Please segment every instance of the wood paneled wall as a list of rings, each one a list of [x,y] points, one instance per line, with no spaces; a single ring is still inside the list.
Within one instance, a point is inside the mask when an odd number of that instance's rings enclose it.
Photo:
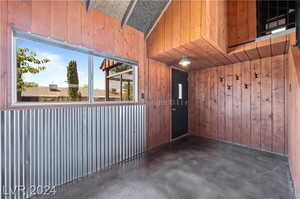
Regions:
[[[165,143],[169,142],[171,138],[171,111],[170,109],[171,105],[170,103],[171,93],[170,82],[171,84],[170,68],[162,63],[149,59],[149,82],[148,113],[148,148],[153,148]]]
[[[226,52],[227,48],[227,29],[226,0],[175,0],[170,3],[170,5],[153,30],[147,41],[148,47],[148,53],[150,57],[169,51],[180,46],[203,38],[209,42],[210,44],[223,51]]]
[[[300,127],[300,50],[295,47],[291,47],[289,53],[288,76],[288,119],[287,117],[288,125],[288,145],[289,143],[288,152],[289,160],[291,171],[292,176],[294,181],[294,186],[296,193],[298,199],[300,195],[300,151],[299,147],[300,139],[300,135],[299,131]]]
[[[127,26],[122,30],[119,22],[104,14],[94,9],[89,13],[86,12],[86,4],[78,0],[62,0],[64,1],[48,0],[43,1],[37,0],[15,0],[13,1],[5,0],[0,1],[0,2],[0,38],[1,51],[0,56],[0,87],[1,91],[0,100],[0,108],[7,108],[11,103],[11,87],[10,83],[11,79],[11,32],[13,28],[19,29],[66,42],[71,44],[83,46],[92,49],[139,62],[139,88],[140,92],[145,92],[145,81],[145,42],[143,33],[135,29]],[[140,99],[141,103],[145,100]]]
[[[147,41],[149,46],[148,52],[151,57],[161,53],[167,52],[182,45],[186,44],[192,41],[196,41],[203,38],[208,43],[222,52],[226,52],[228,47],[255,40],[256,38],[256,0],[174,0],[163,15],[151,34]]]
[[[159,21],[147,41],[147,50],[149,58],[151,58],[169,65],[178,65],[179,60],[184,56],[188,56],[193,60],[191,65],[189,65],[189,70],[232,64],[240,62],[253,60],[287,53],[290,38],[294,37],[294,33],[265,39],[260,41],[254,42],[256,38],[256,0],[224,0],[219,1],[211,0],[174,0]],[[238,45],[233,47],[232,45]]]
[[[228,0],[227,8],[228,24],[228,46],[231,46],[241,44],[246,42],[255,40],[256,38],[256,4],[256,0]]]
[[[287,63],[287,54],[228,65],[189,72],[189,85],[190,101],[189,106],[190,112],[189,117],[190,121],[189,132],[196,135],[209,137],[215,139],[236,143],[255,148],[283,154],[287,154],[287,143],[285,113],[286,104],[285,93],[285,71]]]

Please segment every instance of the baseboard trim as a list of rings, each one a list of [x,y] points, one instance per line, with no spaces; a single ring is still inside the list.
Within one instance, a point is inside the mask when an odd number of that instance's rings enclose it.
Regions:
[[[297,185],[293,174],[294,174],[293,170],[294,171],[292,166],[291,165],[290,158],[289,160],[289,168],[290,172],[291,182],[294,192],[294,199],[299,199],[298,195],[297,192],[298,194],[297,189]]]
[[[205,136],[199,135],[191,134],[192,136],[201,137],[212,140],[228,144],[239,146],[245,148],[254,150],[259,151],[265,152],[280,156],[286,158],[287,158],[289,157],[285,154],[278,153],[265,150],[261,149],[259,149],[251,147],[241,144],[228,141],[217,139]]]

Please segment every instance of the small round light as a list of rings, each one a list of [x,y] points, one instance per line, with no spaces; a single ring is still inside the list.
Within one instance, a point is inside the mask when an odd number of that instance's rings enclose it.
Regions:
[[[191,59],[188,57],[185,56],[181,58],[179,62],[179,66],[180,65],[185,67],[191,64]]]

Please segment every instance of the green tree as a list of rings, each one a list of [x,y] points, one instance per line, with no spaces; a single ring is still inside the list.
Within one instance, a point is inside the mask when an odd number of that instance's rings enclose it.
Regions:
[[[37,83],[33,82],[24,82],[24,87],[29,88],[38,87],[39,85]]]
[[[38,59],[36,53],[31,51],[30,52],[28,48],[18,48],[16,53],[17,65],[17,92],[18,100],[21,96],[21,94],[25,87],[26,87],[26,83],[25,83],[23,78],[26,73],[36,74],[46,69],[46,67],[44,64],[48,63],[50,60],[46,58]]]
[[[81,87],[84,88],[88,88],[88,84],[85,84]]]
[[[69,96],[73,99],[79,97],[79,86],[78,88],[79,82],[78,77],[77,66],[77,62],[73,60],[71,60],[68,65],[67,70],[67,79],[69,87],[68,88],[68,92]]]

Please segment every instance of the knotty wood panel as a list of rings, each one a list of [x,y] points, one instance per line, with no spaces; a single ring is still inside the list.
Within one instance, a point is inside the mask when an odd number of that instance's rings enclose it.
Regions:
[[[251,62],[248,61],[241,63],[242,77],[242,107],[241,105],[242,111],[241,109],[242,115],[242,129],[240,139],[240,143],[247,146],[250,146],[251,130],[251,70],[250,63]]]
[[[228,1],[228,27],[232,33],[228,33],[228,45],[238,44],[237,33],[238,29],[237,22],[237,7],[238,5],[237,0],[230,0],[232,1]],[[234,33],[236,34],[233,34]],[[236,36],[233,36],[234,35]]]
[[[256,1],[250,0],[245,0],[241,1],[237,0],[230,0],[227,5],[228,11],[228,45],[230,46],[240,44],[245,42],[252,41],[256,39]]]
[[[232,111],[233,103],[232,99],[233,95],[233,88],[232,90],[233,84],[233,69],[232,65],[229,65],[225,66],[225,108],[225,119],[226,123],[225,130],[225,140],[228,141],[232,141],[233,137],[232,138],[233,130],[233,118]]]
[[[191,1],[186,0],[184,1],[180,1],[180,21],[181,19],[180,24],[180,44],[183,44],[189,42],[191,38],[190,35],[191,31],[189,31],[191,28]]]
[[[283,154],[286,153],[284,147],[287,143],[287,138],[285,135],[285,79],[284,68],[286,64],[285,55],[271,57],[211,68],[191,71],[190,74],[196,76],[200,75],[203,80],[192,79],[189,81],[197,81],[197,86],[194,86],[189,92],[195,93],[199,92],[201,100],[199,105],[190,104],[189,109],[201,109],[197,110],[193,113],[199,112],[200,120],[200,127],[199,132],[193,132],[194,134],[227,141],[244,145],[251,147],[270,151]],[[215,104],[215,89],[217,90],[217,101]],[[210,96],[210,102],[207,102],[207,96]],[[218,131],[215,134],[215,125]],[[217,88],[213,88],[216,82]],[[214,76],[215,69],[217,77]],[[215,120],[218,121],[216,125]]]
[[[225,139],[225,100],[225,71],[224,66],[221,66],[217,68],[218,76],[218,117],[218,137],[216,138],[223,140],[221,139]]]
[[[159,76],[158,77],[159,86],[160,86],[159,94],[161,97],[160,99],[156,99],[158,100],[160,109],[158,114],[156,117],[160,120],[160,124],[159,128],[160,135],[164,135],[163,137],[159,136],[164,142],[165,143],[169,141],[171,136],[171,125],[170,115],[171,113],[169,101],[170,97],[170,68],[165,66],[166,65],[161,65],[158,71],[160,72]],[[158,117],[159,114],[161,114],[161,117]]]
[[[8,12],[6,13],[8,17],[8,21],[9,25],[19,29],[21,29],[25,31],[29,31],[31,30],[32,22],[32,1],[21,1],[23,0],[10,1],[6,0],[8,4]]]
[[[201,102],[200,108],[200,112],[201,118],[199,122],[200,128],[200,133],[206,136],[208,136],[208,132],[207,131],[209,127],[208,126],[208,117],[209,113],[208,102],[209,98],[208,91],[208,84],[209,78],[207,74],[207,70],[209,69],[205,69],[203,74],[200,74],[200,86],[199,84],[200,94],[200,104]],[[194,110],[193,108],[193,104],[192,103],[190,109]],[[193,117],[197,117],[199,116],[195,116]],[[196,88],[197,90],[198,88],[198,87]],[[193,94],[192,92],[191,94]]]
[[[172,48],[176,46],[180,45],[181,37],[181,29],[180,31],[181,25],[181,12],[180,1],[173,1],[170,6],[171,9],[173,9],[172,15],[173,17],[172,31],[173,29],[172,35],[173,36],[168,39],[172,39]],[[172,28],[170,27],[165,27],[165,29]],[[157,44],[153,43],[151,44],[155,45]],[[164,36],[168,37],[167,35]],[[150,37],[151,38],[152,34]],[[155,27],[154,29],[156,29]],[[167,41],[167,38],[166,39]]]
[[[289,143],[288,126],[288,117],[289,111],[288,107],[289,107],[288,101],[289,91],[289,56],[287,53],[285,56],[284,62],[285,60],[284,67],[284,77],[285,75],[284,82],[284,112],[285,110],[284,115],[285,113],[284,118],[284,139],[286,140],[284,144],[284,153],[287,154],[288,154],[289,147]],[[288,53],[290,48],[291,47],[287,46],[288,47],[287,52]]]
[[[205,82],[207,81],[206,78],[207,78],[206,73],[200,73],[198,74],[199,78],[199,82],[198,83],[196,88],[195,86],[195,90],[197,90],[199,89],[199,108],[199,133],[197,134],[204,134],[206,132],[205,115],[205,108],[206,110],[205,103],[205,94],[206,96],[205,89]],[[191,106],[190,105],[189,109],[193,109],[192,106],[193,107],[191,103]],[[193,91],[192,92],[193,94]]]
[[[226,52],[227,46],[227,25],[226,6],[225,1],[223,0],[215,1],[217,0],[214,0],[210,1],[203,1],[204,6],[203,7],[203,22],[201,32],[202,37],[212,45],[216,48],[222,51]]]
[[[211,70],[210,68],[210,124],[211,122],[210,131],[210,136],[213,137],[217,137],[218,127],[218,87],[218,75],[217,70],[216,68],[212,68]]]
[[[235,1],[236,7],[236,16],[233,17],[237,18],[235,20],[229,16],[229,20],[231,19],[235,22],[236,22],[235,26],[236,34],[236,42],[239,43],[244,42],[249,40],[248,25],[248,11],[249,13],[248,6],[248,2],[246,1]],[[230,2],[229,3],[230,5]]]
[[[289,88],[288,93],[288,113],[287,117],[288,125],[288,149],[289,163],[291,170],[292,177],[294,181],[296,196],[298,199],[300,192],[300,152],[299,148],[300,136],[299,132],[300,126],[299,120],[300,116],[300,58],[300,54],[299,49],[295,47],[291,47],[289,51],[288,62],[288,85]]]
[[[191,30],[190,35],[191,41],[196,40],[201,36],[201,32],[202,18],[202,14],[201,12],[203,5],[204,7],[203,3],[199,3],[199,1],[197,0],[191,0],[191,15],[190,13],[191,19],[190,17]]]
[[[198,123],[196,116],[195,109],[188,109],[189,115],[190,116],[188,121],[189,127],[189,132],[193,134],[193,133],[197,133],[198,129],[197,127]],[[189,90],[197,90],[194,88],[196,88],[198,83],[197,79],[196,74],[190,74],[188,78],[188,80],[190,83],[189,85],[188,83]],[[189,105],[193,104],[196,106],[198,105],[197,101],[197,97],[199,92],[195,91],[196,92],[188,92],[188,98],[189,102],[188,106],[191,106]],[[200,115],[199,112],[198,114]]]
[[[250,62],[251,72],[251,123],[251,140],[250,145],[254,148],[260,148],[260,138],[261,128],[260,124],[261,120],[260,116],[261,110],[260,108],[261,102],[261,61],[259,58],[259,60],[255,60]]]
[[[7,23],[7,17],[8,5],[6,1],[0,1],[0,46],[1,50],[0,57],[0,88],[1,92],[0,99],[0,110],[1,108],[3,109],[7,103],[7,99],[8,91],[6,88],[8,80],[6,75],[7,71],[5,67],[9,59],[8,52],[8,50],[4,50],[8,48],[7,40],[8,36]]]
[[[242,98],[242,78],[241,67],[241,63],[238,63],[233,65],[233,97],[232,101],[234,102],[233,105],[233,113],[232,117],[233,121],[233,142],[239,143],[241,140],[242,124],[242,111],[241,105],[242,101],[241,96]]]
[[[170,76],[170,68],[159,62],[149,59],[149,85],[148,112],[148,120],[149,124],[148,129],[149,133],[148,138],[148,147],[149,149],[153,148],[170,141],[171,133],[171,122],[170,117],[171,119],[170,100],[171,94],[170,81],[171,83]]]
[[[193,104],[197,107],[195,110],[191,109],[190,111],[191,111],[194,113],[192,118],[188,118],[192,120],[192,122],[195,122],[194,129],[190,131],[195,132],[199,132],[200,130],[201,115],[200,110],[200,103],[201,105],[199,98],[200,100],[201,92],[202,91],[199,87],[199,89],[195,89],[195,93],[191,93],[190,95],[194,96],[190,102],[189,103]],[[193,83],[192,81],[192,85],[194,88],[198,88],[200,84],[201,79],[200,75],[202,75],[199,73],[197,73],[193,75],[194,80],[193,78],[191,81],[195,80],[194,81]]]
[[[165,17],[165,27],[172,27],[174,22],[173,19],[173,10],[174,4],[171,4],[169,8],[169,9],[166,10]],[[165,48],[167,49],[171,49],[173,45],[173,29],[171,28],[165,28],[165,35],[167,35],[171,38],[169,39],[165,39]]]
[[[272,136],[273,142],[272,140],[273,146],[273,151],[279,153],[284,153],[284,142],[285,138],[284,134],[281,133],[284,132],[284,113],[285,115],[284,106],[284,99],[285,101],[284,94],[285,85],[284,74],[284,61],[284,55],[280,55],[275,57],[272,60],[272,93],[273,97],[272,101],[273,111],[273,138]]]
[[[34,32],[37,32],[45,36],[50,36],[51,30],[50,26],[51,20],[51,15],[48,14],[51,13],[51,1],[44,1],[36,0],[32,0],[32,20],[32,26],[31,30]],[[82,30],[78,31],[81,32],[81,31]]]
[[[66,26],[67,22],[67,11],[66,13],[67,7],[67,1],[52,1],[51,4],[51,13],[53,13],[55,12],[56,14],[49,15],[49,13],[45,13],[50,16],[51,16],[51,34],[50,36],[55,39],[64,41],[66,39],[68,27]],[[86,18],[88,17],[84,17],[81,19],[87,19],[87,21],[92,23],[91,19]],[[89,41],[91,40],[87,38],[89,37],[85,37],[83,40],[84,41]],[[86,26],[82,26],[84,30],[88,30]],[[92,46],[90,45],[84,45],[87,46]],[[81,12],[84,13],[86,12]],[[88,36],[90,37],[91,35]]]
[[[268,151],[272,151],[272,98],[272,67],[271,58],[268,57],[261,60],[261,148]]]
[[[206,136],[211,137],[211,125],[212,125],[210,120],[211,114],[211,106],[210,95],[211,91],[210,87],[211,77],[210,70],[208,69],[207,68],[206,73],[207,77],[205,85],[205,120],[204,118],[206,129],[205,127],[205,132]]]

